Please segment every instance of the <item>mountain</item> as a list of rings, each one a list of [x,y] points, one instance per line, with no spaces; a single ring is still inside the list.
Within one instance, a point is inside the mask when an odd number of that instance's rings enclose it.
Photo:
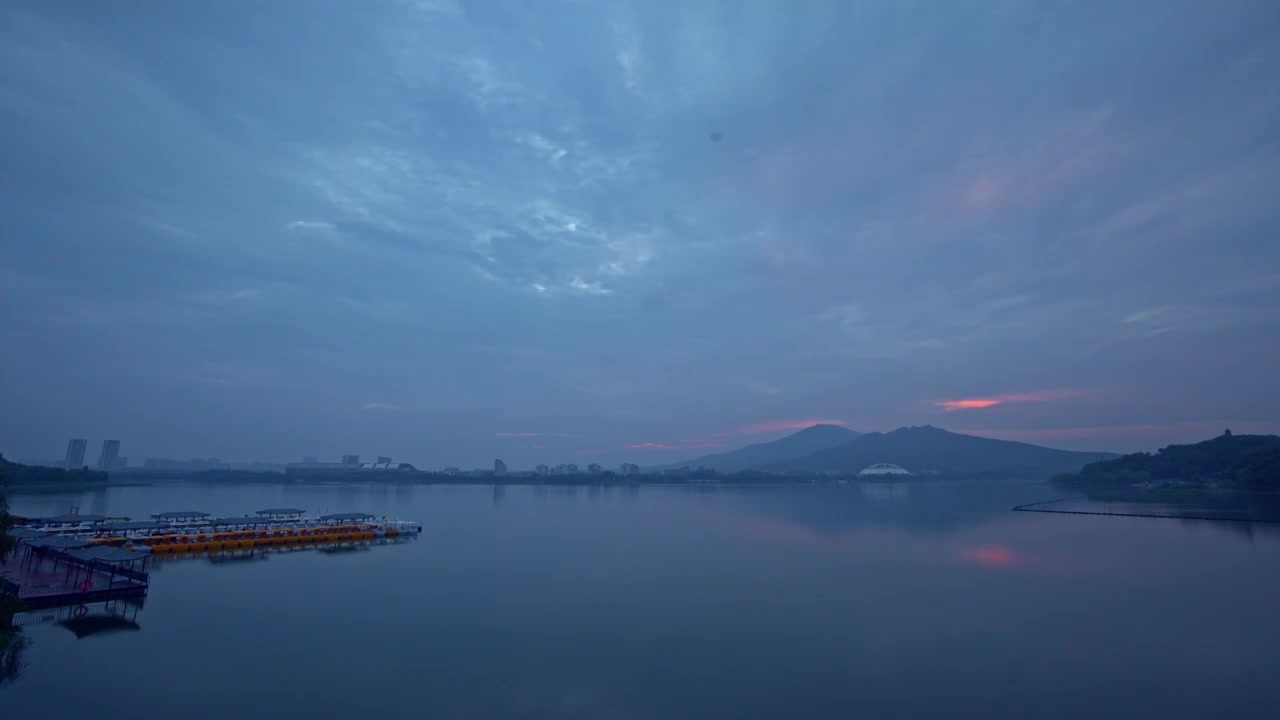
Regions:
[[[1109,460],[1091,463],[1073,475],[1064,475],[1053,478],[1055,484],[1070,486],[1124,486],[1161,481],[1226,484],[1254,490],[1280,490],[1280,435],[1233,435],[1228,431],[1217,438],[1190,445],[1170,445],[1154,453],[1136,453]]]
[[[1090,462],[1118,456],[1112,454],[1058,450],[1024,443],[978,437],[955,433],[931,426],[901,428],[888,433],[867,433],[843,444],[790,460],[761,465],[756,469],[775,472],[797,471],[812,472],[857,472],[866,467],[878,463],[896,464],[915,474],[934,472],[953,474],[991,474],[1036,477],[1055,473],[1076,472]]]
[[[727,473],[753,469],[766,464],[779,463],[804,457],[816,452],[840,445],[858,437],[861,434],[837,425],[817,424],[772,442],[753,444],[733,451],[705,456],[669,466],[694,468],[703,467]]]

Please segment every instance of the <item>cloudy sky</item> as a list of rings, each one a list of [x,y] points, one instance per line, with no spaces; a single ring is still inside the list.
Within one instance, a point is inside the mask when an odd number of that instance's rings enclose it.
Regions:
[[[1221,433],[1280,432],[1280,6],[1273,2],[695,2],[498,1],[30,2],[0,8],[0,244],[0,449],[11,457],[61,457],[68,437],[120,438],[126,456],[288,461],[304,455],[385,454],[426,467],[539,462],[666,462],[770,438],[820,419],[867,431],[916,424],[1071,448],[1134,451]]]

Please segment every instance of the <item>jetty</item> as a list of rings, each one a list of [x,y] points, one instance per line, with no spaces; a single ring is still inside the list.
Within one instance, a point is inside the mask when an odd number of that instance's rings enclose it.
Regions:
[[[95,546],[87,540],[63,535],[47,535],[32,530],[16,529],[10,532],[19,539],[18,548],[0,568],[0,590],[18,596],[27,608],[36,608],[107,601],[127,597],[145,595],[149,586],[149,574],[145,569],[146,561],[151,555],[149,548],[128,549],[106,546]]]

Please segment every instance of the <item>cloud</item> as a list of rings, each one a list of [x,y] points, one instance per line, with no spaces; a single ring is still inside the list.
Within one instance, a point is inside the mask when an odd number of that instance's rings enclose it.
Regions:
[[[583,437],[579,434],[562,432],[496,432],[495,437],[515,438],[552,437],[567,438],[578,438]]]
[[[320,221],[308,221],[298,220],[287,223],[286,228],[292,231],[329,231],[335,229],[335,225],[331,223]]]
[[[610,289],[604,287],[601,282],[597,281],[588,282],[579,277],[574,277],[568,282],[568,287],[581,294],[590,295],[605,295],[613,293]]]
[[[673,442],[641,442],[622,445],[621,447],[627,449],[660,450],[677,450],[711,448],[723,447],[726,443],[722,440],[712,440],[690,441],[681,440]]]
[[[1043,427],[1009,431],[1130,438],[1135,449],[1218,429],[1161,426],[1231,416],[1279,429],[1280,248],[1274,188],[1280,183],[1280,101],[1272,76],[1280,58],[1267,3],[1181,3],[1135,54],[1144,17],[1111,12],[1108,33],[1083,50],[1072,40],[1098,26],[1096,11],[1030,3],[945,17],[892,3],[808,3],[741,13],[728,6],[651,8],[646,3],[587,4],[570,18],[519,2],[477,14],[461,2],[396,0],[371,13],[353,3],[300,4],[254,19],[231,9],[226,29],[199,23],[187,5],[73,17],[34,1],[0,22],[1,114],[7,133],[4,217],[11,236],[41,240],[8,243],[0,282],[1,395],[14,407],[0,437],[33,456],[76,423],[119,428],[163,453],[266,457],[332,436],[449,465],[491,460],[496,443],[511,463],[591,444],[624,455],[734,446],[799,429],[825,415],[882,430],[940,415],[975,423],[1014,408]],[[390,388],[407,399],[415,422],[352,423],[350,414]],[[217,381],[192,382],[202,361],[261,373],[234,403]],[[1077,403],[1014,390],[1057,387],[1124,388]],[[177,391],[197,410],[181,435],[166,416]],[[1038,40],[1050,62],[1027,62],[1026,27],[1057,28]],[[545,428],[531,441],[494,437],[501,425]],[[592,441],[549,440],[549,427],[589,428]],[[74,361],[81,347],[99,348],[90,373]],[[398,420],[390,402],[372,402],[370,412]],[[237,373],[213,369],[204,376],[239,382]]]
[[[950,411],[987,408],[999,405],[1014,403],[1043,402],[1074,398],[1079,396],[1081,392],[1074,390],[1046,390],[1033,392],[1016,394],[1009,394],[986,397],[978,397],[938,401],[933,404],[946,411]]]

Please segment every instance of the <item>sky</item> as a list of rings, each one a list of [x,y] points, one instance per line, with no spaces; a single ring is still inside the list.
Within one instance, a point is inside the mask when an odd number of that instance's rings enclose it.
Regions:
[[[134,465],[149,457],[284,461],[382,454],[423,467],[570,462],[664,463],[773,438],[820,420],[867,432],[917,424],[1072,449],[1136,451],[1233,432],[1280,432],[1280,82],[1280,6],[1273,2],[884,2],[501,1],[18,2],[0,6],[0,403],[0,450],[9,457],[61,458],[68,437],[117,438]]]

